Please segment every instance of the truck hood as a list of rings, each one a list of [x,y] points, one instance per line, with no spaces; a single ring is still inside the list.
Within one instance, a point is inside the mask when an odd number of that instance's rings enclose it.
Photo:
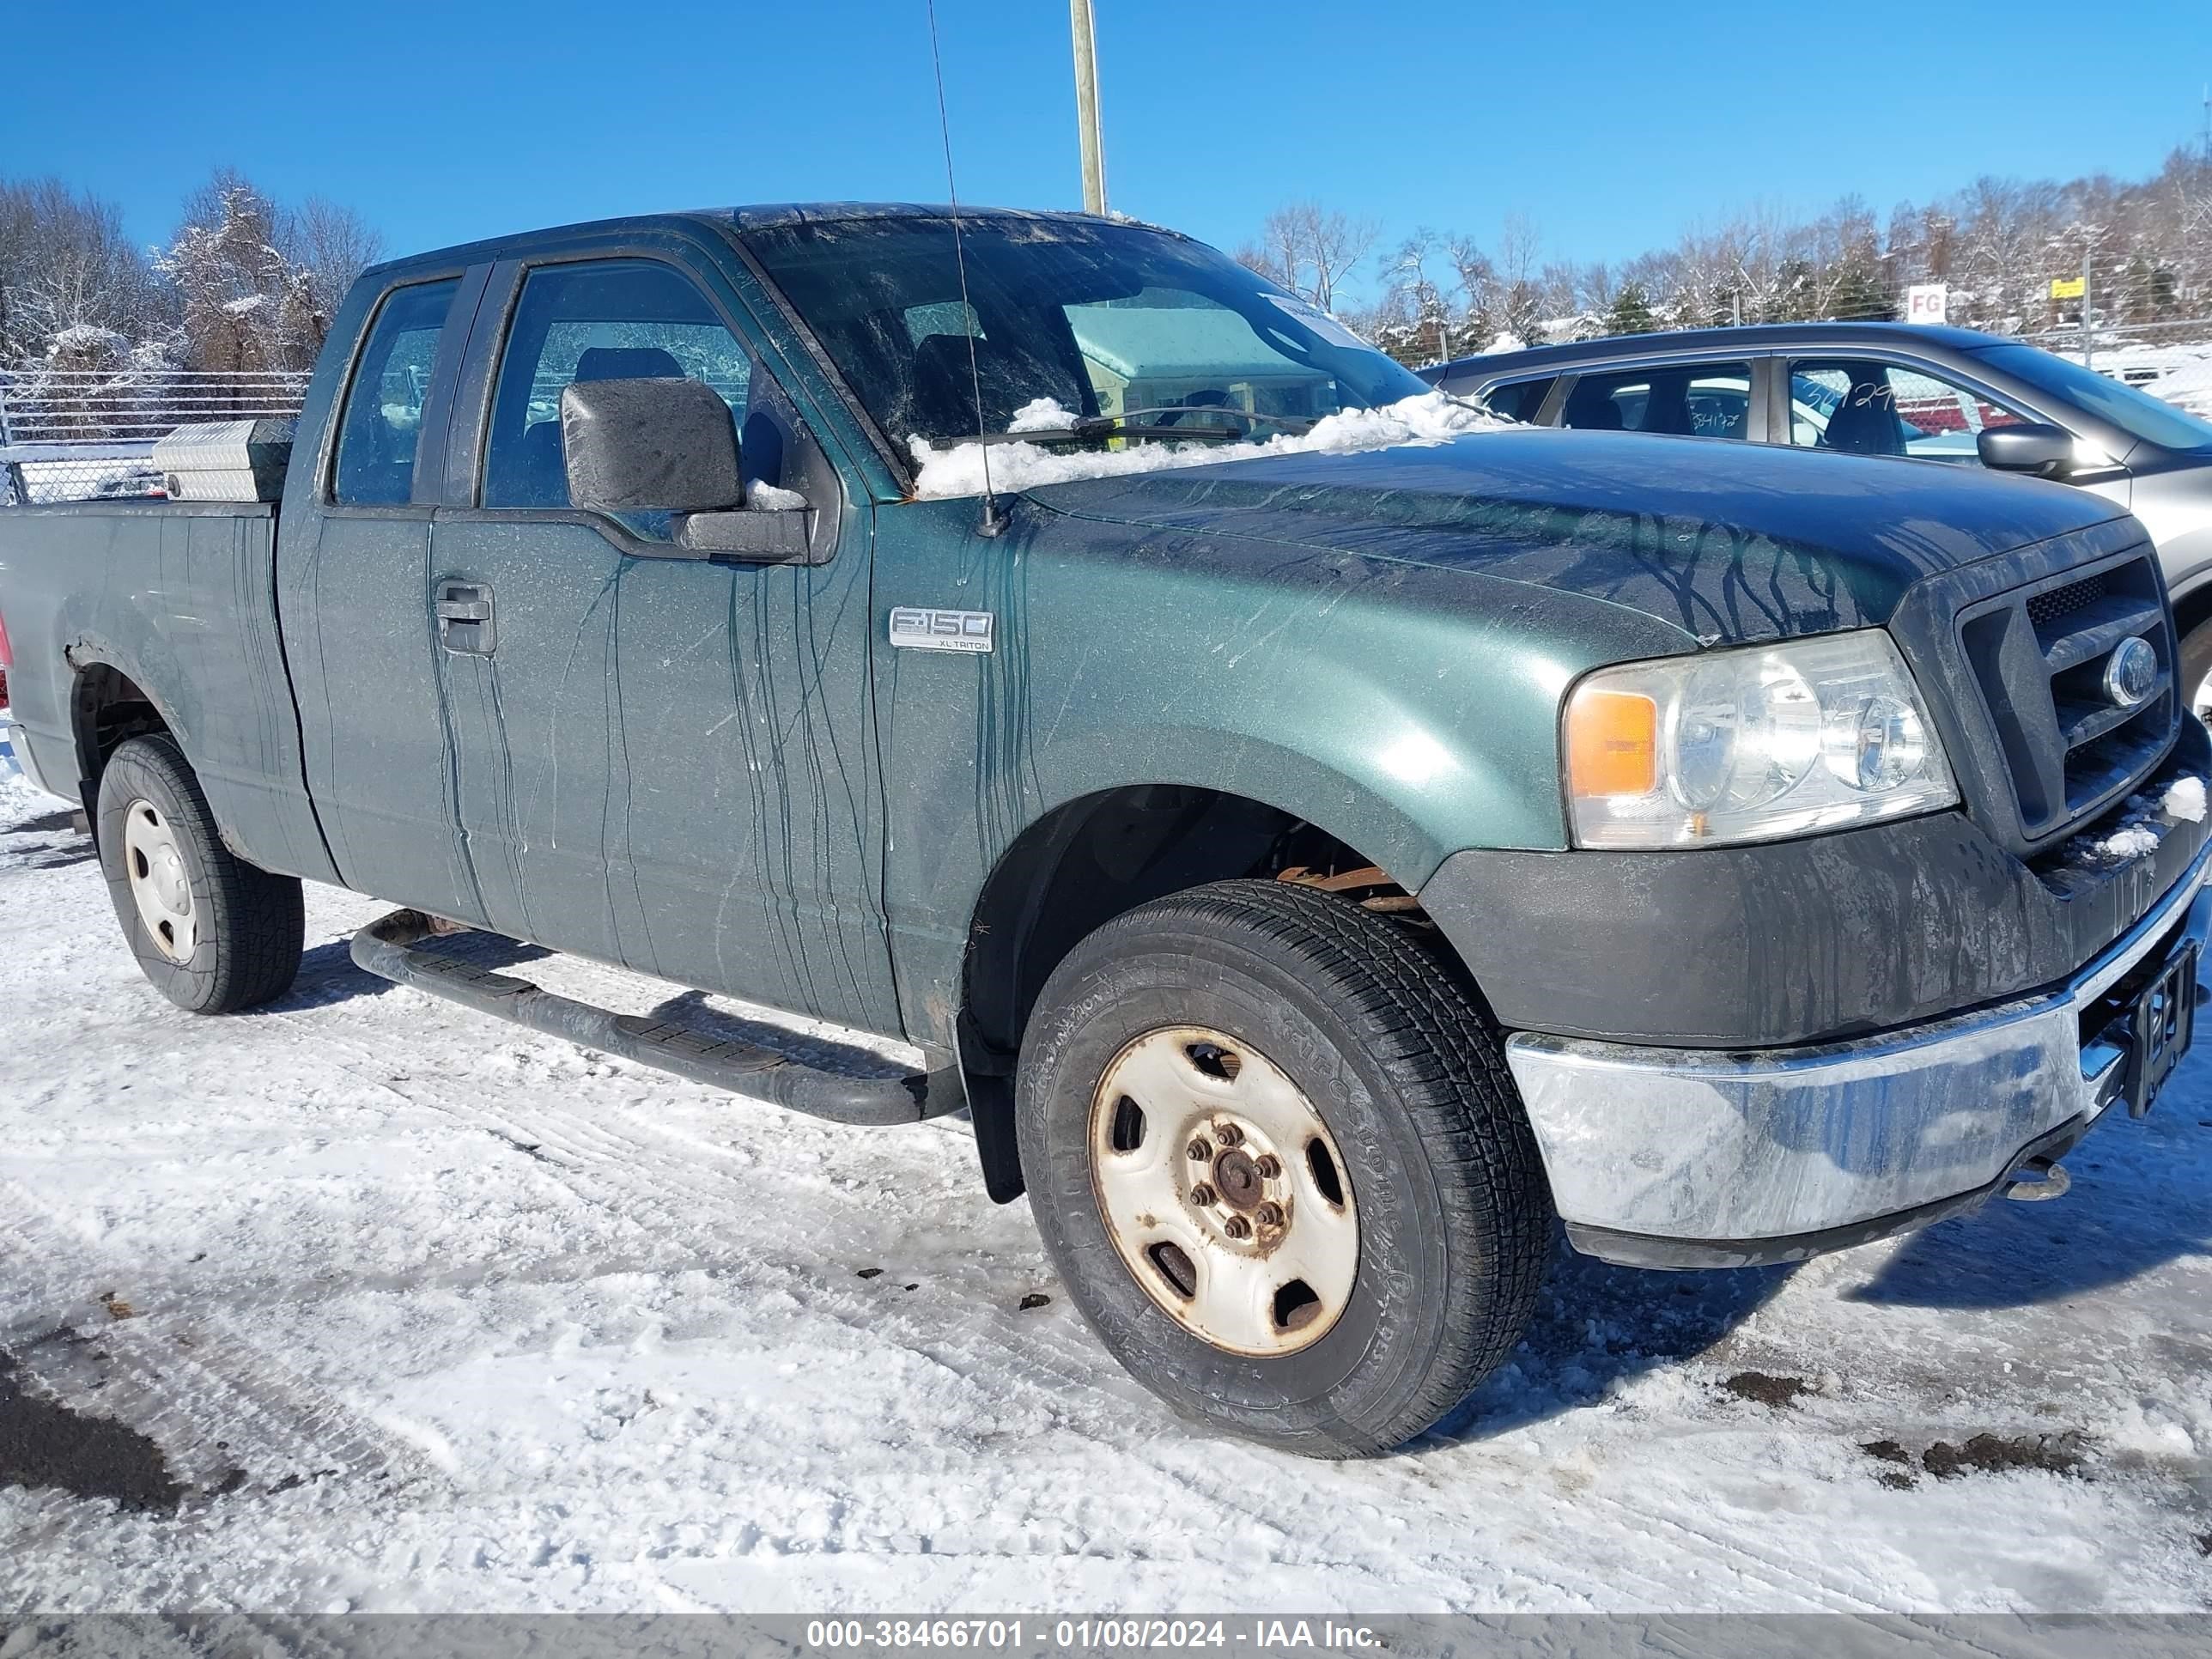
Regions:
[[[2120,517],[2122,509],[2090,492],[1963,465],[1821,453],[1703,439],[1527,428],[1474,434],[1433,447],[1402,447],[1355,454],[1301,453],[1037,487],[1030,498],[1056,512],[1145,529],[1293,545],[1367,558],[1458,569],[1608,601],[1678,628],[1703,643],[1751,642],[1884,623],[1915,580]]]

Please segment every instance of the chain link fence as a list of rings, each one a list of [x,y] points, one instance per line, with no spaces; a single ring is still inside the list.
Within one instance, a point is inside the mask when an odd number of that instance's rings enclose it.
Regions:
[[[186,423],[297,416],[310,378],[307,372],[271,371],[226,372],[146,368],[112,371],[38,369],[0,372],[0,506],[91,500],[161,497],[165,492],[151,459],[155,440]]]

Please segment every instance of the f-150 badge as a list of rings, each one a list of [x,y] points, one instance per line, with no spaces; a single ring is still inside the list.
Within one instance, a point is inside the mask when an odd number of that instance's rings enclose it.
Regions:
[[[893,647],[971,653],[991,653],[994,648],[994,613],[927,608],[895,607],[890,613],[889,638]]]

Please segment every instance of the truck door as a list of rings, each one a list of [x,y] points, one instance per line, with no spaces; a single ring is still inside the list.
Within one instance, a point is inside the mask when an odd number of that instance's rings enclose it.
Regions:
[[[444,610],[438,651],[447,710],[457,736],[459,815],[492,926],[503,933],[697,986],[878,1030],[897,1029],[881,892],[882,828],[867,661],[869,518],[846,490],[732,325],[739,308],[709,271],[641,253],[507,266],[495,273],[469,361],[482,416],[465,443],[458,419],[447,499],[465,478],[473,495],[439,510],[432,532],[433,586]],[[781,565],[675,556],[664,514],[610,516],[569,508],[557,417],[561,391],[574,380],[662,376],[697,378],[722,395],[750,440],[748,476],[802,487],[817,511],[817,565]]]
[[[479,925],[485,921],[462,841],[453,791],[451,735],[443,715],[428,584],[432,512],[450,387],[489,266],[428,280],[407,276],[375,299],[353,361],[335,391],[336,435],[325,455],[296,457],[280,525],[279,591],[283,636],[300,714],[307,785],[337,870],[353,889]],[[303,433],[321,429],[312,407],[302,422]],[[359,323],[342,315],[339,331]]]

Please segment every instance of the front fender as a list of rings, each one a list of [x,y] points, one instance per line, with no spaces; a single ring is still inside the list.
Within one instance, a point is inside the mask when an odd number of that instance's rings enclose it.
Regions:
[[[1152,784],[1194,785],[1254,800],[1316,824],[1414,890],[1450,853],[1467,847],[1558,849],[1567,844],[1558,761],[1558,710],[1565,688],[1589,666],[1695,648],[1688,635],[1621,606],[1468,571],[1211,534],[1073,520],[1022,505],[1004,537],[977,538],[975,502],[910,502],[878,516],[878,607],[921,605],[990,613],[993,648],[970,654],[878,644],[877,690],[890,828],[885,891],[909,1030],[939,1030],[976,900],[991,872],[1024,831],[1062,805],[1107,789]]]

